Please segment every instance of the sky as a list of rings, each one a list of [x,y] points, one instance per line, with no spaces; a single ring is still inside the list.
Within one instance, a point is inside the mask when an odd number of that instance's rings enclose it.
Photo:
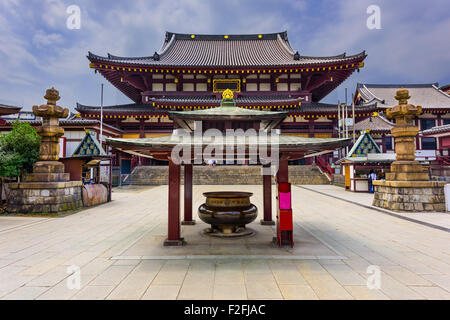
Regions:
[[[345,100],[345,88],[348,88],[349,101],[357,82],[370,83],[430,83],[437,82],[441,85],[450,83],[450,42],[447,37],[450,27],[450,0],[409,1],[345,0],[317,0],[313,1],[295,0],[229,0],[225,1],[207,0],[131,0],[125,1],[97,0],[0,0],[0,103],[20,106],[29,111],[33,105],[45,103],[43,97],[46,89],[53,86],[60,91],[59,105],[73,110],[77,102],[88,105],[100,105],[100,86],[105,83],[104,105],[123,104],[133,102],[91,69],[86,56],[89,51],[99,55],[112,54],[122,56],[150,56],[162,46],[165,31],[193,34],[226,34],[265,33],[287,31],[291,47],[302,55],[313,56],[328,56],[346,52],[349,56],[365,50],[368,55],[365,61],[365,67],[353,75],[321,101],[334,103]],[[80,7],[80,29],[69,29],[66,22],[72,15],[66,11],[71,4]],[[379,8],[379,28],[369,28],[366,21],[373,22],[373,11],[366,12],[372,4]]]

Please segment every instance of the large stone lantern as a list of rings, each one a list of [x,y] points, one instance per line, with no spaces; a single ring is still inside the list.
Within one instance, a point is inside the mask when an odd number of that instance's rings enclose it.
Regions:
[[[54,213],[63,211],[76,209],[82,206],[81,191],[82,181],[70,181],[70,173],[64,173],[64,164],[59,161],[59,139],[64,133],[64,129],[59,126],[59,118],[67,117],[69,110],[55,104],[60,99],[58,91],[53,88],[47,90],[44,97],[48,102],[40,106],[33,106],[33,111],[36,116],[42,117],[42,125],[36,129],[38,134],[42,137],[40,148],[40,159],[33,167],[33,173],[27,176],[25,182],[9,184],[10,190],[8,201],[7,211],[15,213]]]
[[[386,174],[386,180],[374,181],[375,191],[373,205],[384,208],[396,211],[445,211],[445,201],[443,188],[446,182],[430,181],[427,170],[415,159],[415,139],[419,131],[418,127],[414,123],[415,118],[422,113],[422,107],[408,104],[407,100],[410,98],[408,90],[404,89],[399,89],[396,94],[395,99],[398,100],[399,104],[386,111],[387,117],[395,120],[395,127],[390,131],[395,139],[395,143],[396,161],[391,164],[391,172]]]

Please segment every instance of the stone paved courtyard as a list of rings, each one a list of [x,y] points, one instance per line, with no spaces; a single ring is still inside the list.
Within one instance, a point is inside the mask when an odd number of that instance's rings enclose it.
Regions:
[[[182,233],[189,245],[182,248],[163,248],[162,243],[166,234],[167,212],[167,186],[150,187],[130,187],[114,190],[113,202],[68,216],[55,218],[0,217],[0,299],[281,299],[450,299],[450,233],[406,220],[301,188],[293,187],[293,199],[296,245],[294,249],[286,248],[278,249],[270,243],[275,228],[258,224],[260,217],[249,226],[257,232],[256,236],[243,240],[212,240],[201,235],[201,229],[208,227],[196,218],[197,226],[182,226]],[[256,192],[252,200],[262,212],[262,186],[194,186],[194,211],[203,200],[202,192],[213,190],[239,190]],[[381,273],[381,288],[372,290],[367,288],[367,268],[372,265],[379,266]],[[70,275],[67,268],[75,266],[81,269],[81,289],[69,289]],[[450,216],[441,216],[432,223],[449,225]],[[321,190],[333,193],[332,189]]]

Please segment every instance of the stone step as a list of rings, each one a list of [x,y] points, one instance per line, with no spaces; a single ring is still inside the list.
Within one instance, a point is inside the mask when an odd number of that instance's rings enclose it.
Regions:
[[[213,167],[207,166],[194,166],[193,173],[193,185],[255,185],[262,184],[262,180],[261,167],[257,166],[217,166]],[[166,185],[168,182],[168,166],[141,166],[135,168],[129,176],[124,182],[125,184],[138,185]],[[326,176],[315,166],[289,166],[289,179],[292,184],[331,184]],[[181,176],[183,184],[183,170],[182,168]]]

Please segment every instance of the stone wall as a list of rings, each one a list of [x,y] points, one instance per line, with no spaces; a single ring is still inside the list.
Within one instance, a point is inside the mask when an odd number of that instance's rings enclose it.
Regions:
[[[345,176],[343,175],[337,174],[333,174],[332,181],[333,185],[339,186],[341,187],[345,187]]]
[[[194,166],[193,173],[193,184],[198,185],[257,185],[262,183],[261,166],[218,166],[214,167],[204,166]],[[124,184],[141,185],[167,185],[168,173],[168,167],[164,166],[141,166],[135,168],[130,176],[124,182]],[[316,166],[289,166],[289,179],[292,184],[331,184],[326,176],[320,172]],[[181,174],[183,180],[183,168]]]
[[[375,191],[373,205],[379,207],[395,211],[418,211],[441,212],[445,212],[445,201],[444,188],[440,187],[421,187],[417,188],[411,187],[376,186],[375,186]]]
[[[10,191],[8,199],[8,203],[6,211],[12,213],[55,213],[79,208],[83,206],[81,190],[81,182],[55,182],[53,183],[12,183],[9,185]]]

